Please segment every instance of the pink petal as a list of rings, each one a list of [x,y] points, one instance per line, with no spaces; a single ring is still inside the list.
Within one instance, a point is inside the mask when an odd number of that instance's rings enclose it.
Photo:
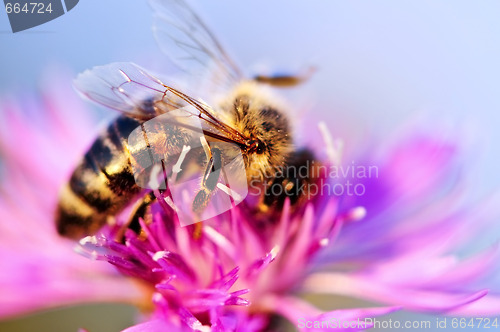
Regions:
[[[347,322],[349,326],[346,330],[356,330],[371,327],[362,320],[365,318],[371,318],[391,313],[400,309],[400,307],[392,307],[353,309],[337,310],[329,312],[324,312],[316,308],[310,304],[300,299],[292,297],[276,297],[269,298],[267,304],[272,305],[275,310],[289,320],[293,324],[301,329],[307,326],[307,321],[329,321],[333,319],[340,323]],[[325,332],[333,328],[329,327],[324,329]],[[336,330],[343,330],[345,329],[341,327]]]
[[[161,332],[172,331],[172,332],[195,331],[187,328],[182,328],[174,325],[164,320],[156,319],[158,320],[153,320],[133,326],[126,329],[121,332]]]
[[[330,273],[318,273],[309,276],[304,283],[304,291],[317,293],[346,295],[378,302],[383,303],[402,306],[407,310],[411,310],[443,313],[454,310],[474,302],[484,297],[489,291],[483,290],[473,293],[457,293],[441,291],[430,291],[423,289],[416,289],[401,287],[394,285],[386,285],[369,276],[345,275]]]

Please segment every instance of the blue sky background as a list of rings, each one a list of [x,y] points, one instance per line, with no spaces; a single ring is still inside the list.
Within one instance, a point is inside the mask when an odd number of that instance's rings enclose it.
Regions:
[[[311,0],[307,1],[263,0],[246,1],[213,0],[195,2],[196,6],[239,64],[250,73],[257,68],[269,68],[283,71],[298,70],[305,65],[315,65],[319,70],[304,87],[288,92],[293,100],[312,95],[316,105],[331,105],[328,112],[313,115],[333,123],[334,136],[354,135],[363,136],[368,131],[382,137],[417,114],[423,114],[434,122],[450,123],[454,126],[472,126],[472,137],[479,139],[482,157],[478,158],[473,187],[480,193],[499,186],[500,138],[500,2],[495,0],[411,0],[407,1],[389,0],[367,1]],[[48,66],[61,65],[74,74],[96,65],[116,61],[133,61],[155,70],[165,70],[166,63],[155,43],[151,31],[151,10],[144,1],[102,0],[82,0],[72,11],[53,21],[25,32],[12,35],[6,13],[0,11],[0,96],[12,92],[34,89]]]

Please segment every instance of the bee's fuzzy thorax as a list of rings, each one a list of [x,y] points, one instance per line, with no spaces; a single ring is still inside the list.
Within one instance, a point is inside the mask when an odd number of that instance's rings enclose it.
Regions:
[[[292,149],[292,139],[289,122],[283,111],[284,107],[269,91],[256,82],[246,81],[236,87],[233,92],[222,104],[222,108],[227,115],[233,127],[247,137],[258,140],[263,143],[265,147],[263,152],[259,154],[255,152],[244,153],[244,158],[248,179],[262,178],[270,176],[276,172],[276,168],[283,165],[286,158]]]

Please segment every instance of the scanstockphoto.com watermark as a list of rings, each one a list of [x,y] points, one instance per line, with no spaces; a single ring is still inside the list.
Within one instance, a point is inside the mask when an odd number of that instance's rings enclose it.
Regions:
[[[259,177],[252,178],[249,183],[249,187],[252,189],[254,194],[261,194],[277,196],[286,195],[302,196],[310,198],[318,195],[339,196],[363,196],[367,193],[366,181],[370,179],[377,179],[379,176],[379,168],[375,165],[359,165],[354,161],[346,165],[325,165],[313,160],[308,161],[299,166],[278,167],[276,171],[265,177],[264,181]]]
[[[366,318],[359,318],[355,320],[340,320],[333,317],[327,320],[310,320],[303,318],[299,318],[297,322],[297,326],[299,330],[304,329],[348,329],[371,328],[387,330],[392,329],[427,330],[439,330],[451,328],[454,329],[498,329],[500,325],[499,318],[479,317],[469,317],[465,318],[451,317],[438,317],[428,320],[400,320],[388,319]]]

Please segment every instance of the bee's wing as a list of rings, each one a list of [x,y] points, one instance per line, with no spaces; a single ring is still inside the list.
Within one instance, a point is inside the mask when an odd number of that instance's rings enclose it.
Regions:
[[[84,95],[96,102],[119,111],[128,116],[143,120],[140,126],[133,130],[127,139],[129,156],[136,183],[139,187],[150,189],[167,189],[167,182],[162,187],[157,178],[168,177],[168,189],[171,194],[170,202],[166,201],[177,212],[181,224],[186,225],[212,217],[226,211],[245,197],[247,192],[246,176],[241,149],[247,147],[249,139],[219,119],[209,106],[165,84],[142,68],[132,63],[113,63],[108,65],[96,67],[79,75],[75,82],[76,88]],[[204,171],[205,165],[209,165],[211,146],[214,151],[219,151],[219,170],[224,167],[223,176],[212,175],[212,167]],[[226,191],[200,188],[200,179],[204,176],[211,176],[210,180],[217,180],[217,187],[225,188]],[[209,145],[208,138],[214,143]]]
[[[218,76],[211,79],[219,81],[219,84],[226,83],[234,83],[242,78],[242,73],[232,60],[223,49],[221,45],[199,16],[194,12],[184,0],[149,0],[150,4],[155,12],[155,17],[153,27],[153,31],[156,39],[161,49],[179,68],[191,74],[199,74],[208,71]]]
[[[244,146],[249,139],[217,118],[212,109],[207,105],[191,97],[172,87],[168,86],[139,66],[132,63],[112,63],[107,65],[95,67],[78,75],[74,83],[75,87],[86,97],[102,105],[119,111],[128,116],[143,120],[147,120],[168,112],[181,109],[185,115],[200,119],[204,127],[205,135],[222,141],[235,143]]]
[[[97,66],[78,75],[74,82],[75,88],[82,94],[89,99],[107,107],[117,110],[129,116],[140,119],[146,120],[172,109],[181,107],[185,104],[179,98],[169,95],[164,84],[159,79],[148,73],[144,69],[133,63],[119,62],[101,66]]]

